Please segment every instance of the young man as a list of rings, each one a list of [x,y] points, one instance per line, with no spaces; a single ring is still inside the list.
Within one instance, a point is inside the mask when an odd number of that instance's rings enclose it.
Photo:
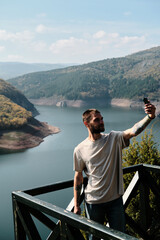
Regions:
[[[100,112],[95,109],[89,109],[83,113],[83,121],[88,130],[88,137],[77,146],[74,151],[74,168],[75,172],[74,183],[74,213],[79,214],[81,213],[79,202],[80,194],[83,181],[83,176],[82,172],[84,171],[88,178],[88,183],[85,189],[85,194],[86,212],[88,218],[103,224],[105,219],[105,215],[107,215],[110,227],[120,231],[125,232],[125,219],[122,199],[123,191],[123,183],[122,160],[122,149],[129,145],[129,139],[140,134],[155,117],[155,106],[150,103],[145,104],[145,113],[147,114],[140,122],[136,123],[133,127],[122,132],[116,131],[112,131],[108,134],[101,134],[105,131],[103,118]],[[91,236],[91,239],[98,239]]]

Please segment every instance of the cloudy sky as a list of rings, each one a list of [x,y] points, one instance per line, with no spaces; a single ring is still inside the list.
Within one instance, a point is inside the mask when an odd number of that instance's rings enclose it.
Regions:
[[[115,57],[121,57],[138,51],[147,49],[156,46],[160,46],[160,0],[26,0],[5,0],[0,2],[0,62],[16,62],[39,63],[85,63]]]

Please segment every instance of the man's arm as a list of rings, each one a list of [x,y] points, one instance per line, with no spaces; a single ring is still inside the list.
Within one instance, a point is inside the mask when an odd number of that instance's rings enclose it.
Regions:
[[[142,132],[155,117],[155,113],[156,109],[154,105],[149,102],[148,104],[145,104],[145,114],[146,112],[147,116],[145,116],[142,120],[137,123],[131,128],[124,131],[124,139],[127,140],[131,138],[136,136]]]
[[[74,213],[81,215],[79,214],[81,214],[80,203],[80,197],[82,186],[83,181],[83,177],[82,172],[77,172],[76,170],[74,178]]]

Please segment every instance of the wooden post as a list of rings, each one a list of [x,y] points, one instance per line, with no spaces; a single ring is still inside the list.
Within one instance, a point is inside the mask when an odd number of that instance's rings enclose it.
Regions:
[[[141,170],[139,173],[140,177],[140,183],[141,181],[140,188],[140,216],[141,222],[140,220],[143,229],[146,231],[148,230],[150,221],[150,213],[149,196],[149,189],[146,183],[147,183],[146,178],[145,171]]]
[[[14,223],[14,228],[15,240],[26,240],[26,235],[23,227],[17,212],[17,204],[14,196],[13,195],[12,193],[13,198],[12,196],[13,213]]]

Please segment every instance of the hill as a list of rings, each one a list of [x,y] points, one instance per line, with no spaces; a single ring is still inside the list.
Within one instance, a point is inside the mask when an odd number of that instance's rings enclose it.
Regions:
[[[23,94],[10,84],[0,79],[0,153],[6,153],[24,149],[34,147],[40,144],[43,140],[43,138],[51,134],[59,132],[59,128],[50,126],[46,123],[42,123],[37,120],[32,116],[39,114],[35,108],[26,98]]]
[[[0,95],[0,103],[1,101],[0,108],[0,129],[9,129],[18,128],[22,126],[28,122],[28,118],[29,120],[32,116],[31,112],[30,112],[13,102],[8,98],[2,95]]]
[[[29,73],[34,72],[45,71],[53,69],[63,68],[72,65],[70,64],[56,64],[38,63],[29,63],[11,62],[0,62],[0,78],[7,80],[7,79],[15,77]]]
[[[148,96],[152,100],[160,100],[160,47],[153,48],[120,58],[109,59],[76,66],[42,72],[32,73],[28,74],[9,80],[9,82],[19,89],[30,99],[50,99],[57,99],[54,101],[69,100],[76,100],[85,101],[102,100],[106,103],[110,103],[111,99],[116,98],[121,98],[139,100],[143,98],[143,96]]]
[[[0,95],[4,96],[10,100],[7,101],[10,101],[15,104],[20,105],[20,106],[28,111],[32,112],[33,117],[34,116],[38,115],[38,112],[32,103],[18,90],[9,83],[1,79],[0,80]],[[1,101],[1,105],[2,107],[2,103]]]

